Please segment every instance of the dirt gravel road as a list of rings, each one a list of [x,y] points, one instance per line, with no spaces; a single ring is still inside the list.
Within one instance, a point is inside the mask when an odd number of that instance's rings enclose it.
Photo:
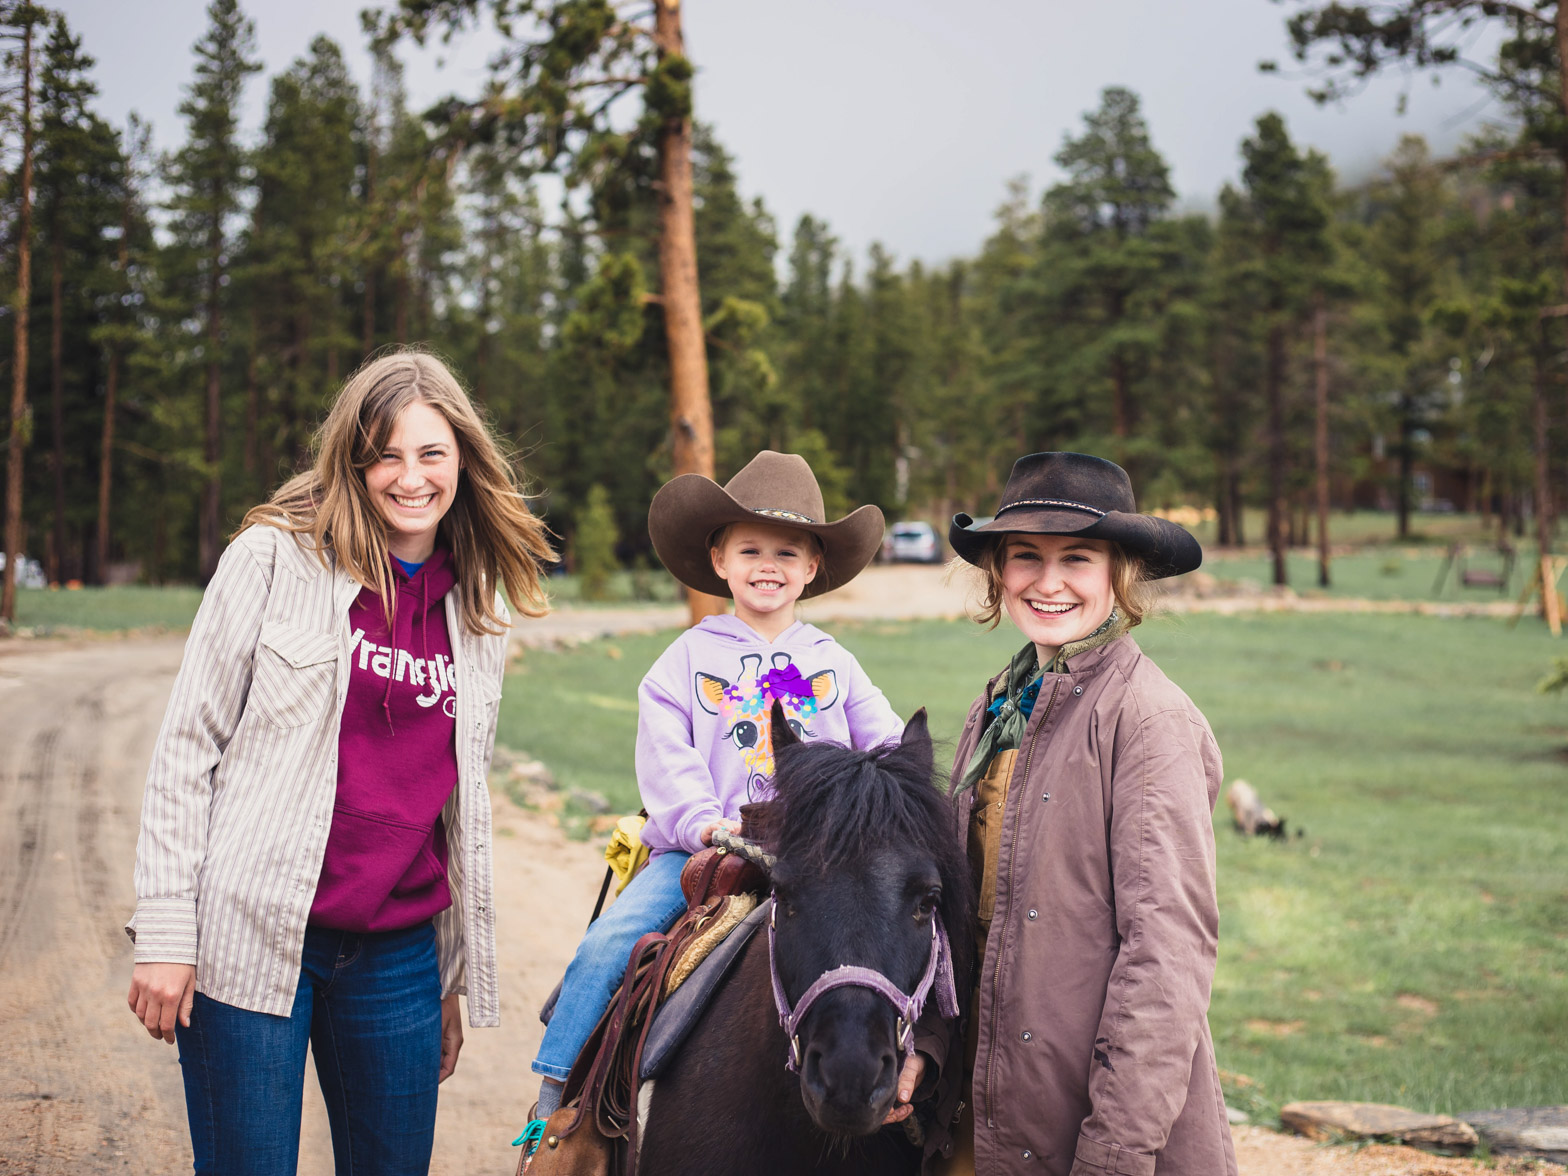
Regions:
[[[0,1174],[106,1173],[162,1176],[191,1169],[179,1069],[174,1049],[150,1040],[125,1007],[132,952],[121,927],[133,905],[131,877],[143,775],[181,653],[180,637],[88,641],[0,641],[0,978]],[[433,1173],[446,1176],[510,1173],[514,1155],[508,1147],[536,1087],[527,1067],[539,1036],[535,1010],[561,972],[585,921],[603,866],[594,847],[568,841],[554,827],[497,796],[495,856],[502,996],[502,1028],[470,1031],[456,1074],[442,1088]],[[1399,1149],[1328,1149],[1245,1127],[1237,1135],[1243,1176],[1453,1176],[1476,1168]],[[300,1172],[323,1176],[333,1169],[320,1096],[307,1078]]]
[[[184,642],[167,637],[83,643],[19,642],[0,644],[0,977],[0,1173],[121,1173],[157,1176],[191,1170],[182,1088],[175,1049],[149,1039],[125,1006],[132,947],[121,929],[134,904],[131,875],[145,769]],[[520,1128],[534,1085],[527,1069],[539,1036],[535,1011],[566,965],[598,888],[603,862],[593,847],[574,842],[501,797],[496,800],[497,876],[499,937],[503,983],[501,1028],[469,1031],[457,1071],[442,1088],[433,1173],[468,1176],[511,1171],[510,1141]],[[300,1173],[327,1176],[332,1170],[329,1136],[313,1078],[307,1078]]]

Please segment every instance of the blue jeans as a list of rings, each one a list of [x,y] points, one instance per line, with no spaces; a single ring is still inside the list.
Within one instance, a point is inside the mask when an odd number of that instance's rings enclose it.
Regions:
[[[433,925],[428,921],[405,931],[365,934],[310,928],[306,933],[300,982],[291,1014],[285,1017],[245,1010],[196,994],[189,1027],[176,1030],[197,1174],[219,1176],[293,1176],[297,1166],[306,1052],[309,1044],[327,1106],[337,1176],[425,1176],[433,1145],[441,1046],[440,985]]]
[[[652,859],[586,932],[566,972],[560,994],[532,1068],[534,1072],[563,1082],[623,979],[632,949],[639,938],[650,931],[666,931],[688,906],[680,887],[680,873],[690,854],[672,850]]]

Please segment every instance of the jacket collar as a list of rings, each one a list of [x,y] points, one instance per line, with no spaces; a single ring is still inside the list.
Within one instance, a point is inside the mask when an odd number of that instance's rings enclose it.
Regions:
[[[1110,666],[1117,664],[1125,664],[1140,654],[1137,643],[1124,631],[1114,639],[1070,657],[1068,670],[1060,676],[1076,681],[1088,680],[1097,676]]]

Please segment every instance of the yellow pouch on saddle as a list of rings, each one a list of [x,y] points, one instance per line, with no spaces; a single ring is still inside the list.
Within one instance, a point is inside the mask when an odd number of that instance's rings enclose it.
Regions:
[[[615,893],[619,895],[650,856],[651,849],[643,843],[640,835],[647,819],[643,814],[620,817],[611,833],[604,852],[605,858],[616,881]]]

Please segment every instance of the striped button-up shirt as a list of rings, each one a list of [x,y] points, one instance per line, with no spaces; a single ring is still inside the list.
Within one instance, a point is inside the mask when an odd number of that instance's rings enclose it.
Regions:
[[[290,1014],[299,980],[305,930],[324,856],[335,800],[340,720],[351,676],[348,612],[361,587],[337,565],[325,566],[291,534],[260,524],[243,531],[223,554],[193,624],[148,772],[135,868],[136,910],[126,929],[135,943],[135,961],[193,963],[199,991],[225,1004],[276,1015]],[[454,905],[434,918],[443,995],[466,991],[471,1026],[499,1023],[492,873],[491,814],[487,784],[506,653],[506,636],[476,636],[465,629],[456,591],[444,598],[456,676],[457,784],[442,813],[449,844],[448,874]]]

